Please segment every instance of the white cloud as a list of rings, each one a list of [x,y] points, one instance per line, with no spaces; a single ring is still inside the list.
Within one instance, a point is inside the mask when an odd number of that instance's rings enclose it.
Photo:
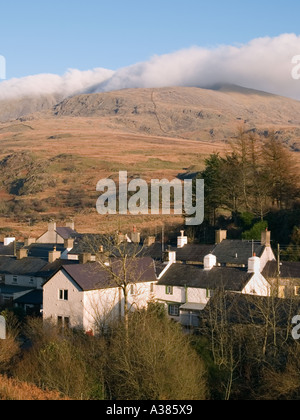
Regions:
[[[147,62],[137,64],[117,71],[110,79],[99,85],[98,91],[106,91],[123,88],[142,87],[188,86],[208,87],[220,83],[226,83],[240,85],[251,88],[300,99],[300,82],[293,79],[292,74],[293,67],[292,60],[295,55],[300,54],[300,37],[293,34],[284,34],[273,39],[268,37],[255,39],[247,44],[236,46],[221,46],[211,49],[196,47],[161,56],[156,56]]]
[[[234,84],[295,98],[300,100],[300,81],[292,77],[292,71],[295,66],[292,62],[293,57],[300,54],[300,37],[293,34],[285,34],[272,38],[268,37],[253,39],[249,44],[230,46],[219,46],[211,49],[195,47],[160,56],[154,56],[149,61],[132,65],[115,72],[101,68],[83,72],[76,70],[70,70],[63,76],[45,74],[10,80],[0,83],[0,98],[3,99],[23,96],[43,94],[53,94],[65,97],[81,92],[97,92],[108,91],[126,88],[144,88],[174,86],[191,86],[208,87],[220,83]]]
[[[49,95],[55,95],[64,98],[90,89],[109,78],[113,75],[114,72],[106,69],[99,68],[93,70],[85,71],[81,71],[73,69],[68,70],[63,76],[52,74],[42,74],[30,76],[18,79],[17,78],[4,81],[0,83],[0,100],[13,99],[30,96],[38,96],[42,94]]]

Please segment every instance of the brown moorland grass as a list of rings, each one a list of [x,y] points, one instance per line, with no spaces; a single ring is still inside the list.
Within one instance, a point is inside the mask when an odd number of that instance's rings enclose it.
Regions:
[[[68,398],[62,397],[59,393],[51,391],[44,391],[33,385],[9,378],[5,376],[0,376],[0,400],[5,401],[11,400],[26,401],[35,401],[42,400],[40,401],[53,400],[69,400]]]
[[[112,126],[112,121],[108,124],[105,118],[79,117],[74,118],[66,116],[57,118],[35,118],[25,122],[17,121],[0,124],[0,159],[10,154],[18,152],[30,152],[38,162],[41,162],[49,177],[55,180],[55,185],[49,186],[41,192],[17,198],[29,206],[31,200],[50,200],[45,211],[40,213],[41,219],[33,224],[29,221],[20,220],[15,214],[8,217],[0,217],[0,228],[10,227],[18,233],[19,239],[28,236],[38,236],[44,232],[47,219],[65,220],[70,218],[74,220],[78,231],[94,233],[122,229],[126,230],[131,229],[133,224],[138,224],[141,229],[148,227],[153,230],[160,227],[162,222],[182,224],[182,219],[177,217],[141,216],[135,218],[127,216],[99,216],[96,211],[96,201],[98,197],[96,186],[100,179],[110,177],[116,180],[120,170],[127,170],[129,177],[140,177],[148,181],[152,179],[172,179],[181,173],[199,171],[204,168],[204,160],[214,152],[223,155],[231,150],[230,144],[217,137],[210,141],[199,141],[188,138],[177,138],[139,133],[122,130],[119,125]],[[82,193],[86,200],[81,209],[70,207],[66,201],[69,193],[73,195]],[[0,186],[0,204],[5,203],[15,198]],[[300,169],[300,153],[293,152],[293,157]]]

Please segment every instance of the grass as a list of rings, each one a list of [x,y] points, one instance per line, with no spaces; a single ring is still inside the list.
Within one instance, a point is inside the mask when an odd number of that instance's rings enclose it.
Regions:
[[[5,401],[30,401],[63,400],[67,400],[67,398],[62,397],[58,392],[48,391],[44,391],[33,385],[19,381],[14,379],[10,379],[5,376],[0,376],[0,400]]]

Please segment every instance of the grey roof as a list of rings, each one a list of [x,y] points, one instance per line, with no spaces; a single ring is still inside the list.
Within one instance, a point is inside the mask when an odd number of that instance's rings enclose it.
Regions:
[[[206,306],[206,304],[196,303],[187,303],[181,306],[180,305],[180,310],[185,311],[203,311]]]
[[[34,257],[44,259],[48,261],[49,256],[49,252],[53,251],[56,246],[56,250],[61,252],[62,253],[67,249],[61,244],[50,244],[34,243],[27,247],[24,247],[28,249],[28,256],[30,257]]]
[[[64,239],[75,238],[79,235],[76,231],[68,227],[58,227],[57,226],[56,231],[59,235],[60,236]]]
[[[300,262],[282,262],[281,266],[280,267],[280,278],[291,279],[300,279]],[[278,266],[276,261],[272,261],[267,263],[262,273],[265,278],[276,278],[277,276]]]
[[[98,252],[99,252],[99,250],[100,246],[104,246],[109,242],[106,235],[96,234],[83,234],[78,237],[75,240],[73,249],[69,252],[69,254],[74,255],[79,255],[85,253],[89,253],[94,254]]]
[[[15,294],[16,293],[24,292],[29,291],[27,292],[32,291],[32,287],[29,288],[29,287],[18,286],[1,284],[0,287],[0,294],[11,295],[11,296]]]
[[[14,256],[15,249],[16,247],[16,251],[24,246],[24,243],[17,242],[15,243],[13,242],[6,246],[4,246],[4,243],[0,243],[0,256]]]
[[[37,276],[45,279],[46,280],[48,279],[59,270],[62,266],[69,265],[74,265],[79,264],[79,261],[73,260],[65,260],[59,259],[51,263],[46,263],[42,268],[37,274]]]
[[[0,273],[3,274],[19,275],[32,276],[36,276],[41,270],[45,266],[45,262],[43,259],[35,258],[30,257],[19,260],[13,257],[0,257]]]
[[[239,268],[221,267],[215,267],[209,271],[204,270],[202,266],[177,264],[173,264],[158,282],[159,285],[173,286],[197,288],[214,290],[220,288],[230,291],[242,291],[254,274],[247,273],[247,270]]]
[[[13,301],[16,303],[21,304],[38,305],[42,305],[43,301],[43,290],[35,289],[37,290],[32,290],[18,298]]]
[[[115,259],[106,270],[98,263],[79,264],[73,265],[63,265],[62,269],[75,281],[82,291],[94,290],[118,287],[117,281],[114,279],[114,275],[122,277],[122,260]],[[128,259],[126,267],[127,275],[127,283],[153,282],[157,280],[155,273],[154,263],[151,258],[137,258],[135,259]]]
[[[260,258],[266,246],[262,246],[260,243],[254,242],[252,245],[252,241],[232,240],[225,240],[216,246],[212,253],[214,255],[217,257],[217,262],[221,264],[229,264],[237,266],[248,266],[248,259],[252,257],[254,251],[259,258]],[[253,245],[253,250],[251,249]]]
[[[178,261],[187,262],[194,262],[203,263],[204,259],[204,257],[213,252],[215,245],[193,244],[188,244],[181,248],[173,248],[170,250],[175,251],[176,251],[176,257]]]
[[[194,244],[186,244],[183,248],[171,247],[170,250],[172,251],[176,251],[176,257],[178,261],[194,263],[203,263],[205,256],[211,253],[214,249],[216,245]],[[156,260],[162,260],[162,244],[157,242],[149,247],[144,247],[143,254],[151,257]]]

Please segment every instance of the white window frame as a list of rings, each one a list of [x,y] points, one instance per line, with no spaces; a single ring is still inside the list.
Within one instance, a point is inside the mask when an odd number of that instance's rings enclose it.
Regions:
[[[66,289],[59,289],[58,296],[59,301],[68,301],[69,299],[69,291]]]

